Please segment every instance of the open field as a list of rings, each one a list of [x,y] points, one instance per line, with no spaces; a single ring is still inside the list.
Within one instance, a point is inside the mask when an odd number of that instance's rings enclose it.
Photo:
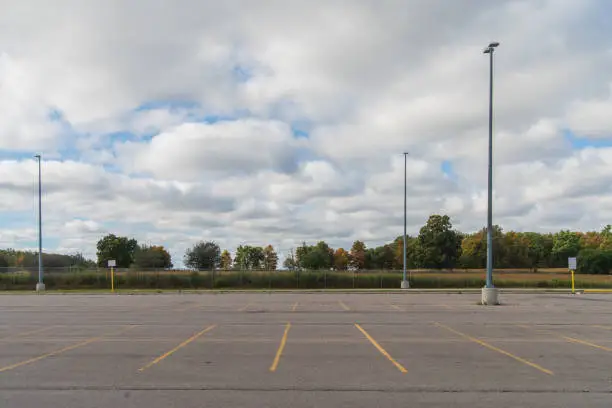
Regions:
[[[612,296],[571,294],[503,295],[501,307],[476,306],[480,295],[414,294],[315,294],[245,293],[241,294],[217,294],[126,296],[98,295],[36,296],[0,296],[0,393],[4,408],[39,406],[52,408],[129,406],[153,408],[170,406],[191,407],[213,406],[250,407],[393,407],[397,406],[510,407],[609,407],[612,396],[612,377],[609,369],[612,356]]]
[[[316,289],[399,289],[402,275],[401,271],[263,271],[204,271],[200,272],[186,271],[149,271],[123,270],[116,273],[114,281],[116,287],[126,289]],[[497,270],[494,274],[494,284],[501,288],[563,288],[567,289],[571,288],[570,273],[557,270],[540,271],[535,273],[524,270]],[[429,271],[410,271],[409,279],[412,288],[479,288],[485,285],[485,272],[481,270]],[[102,269],[97,271],[47,272],[44,278],[48,290],[94,289],[111,288],[110,271]],[[31,290],[36,285],[37,273],[0,273],[0,290]],[[576,274],[576,288],[588,289],[593,288],[612,289],[612,275],[592,275]]]

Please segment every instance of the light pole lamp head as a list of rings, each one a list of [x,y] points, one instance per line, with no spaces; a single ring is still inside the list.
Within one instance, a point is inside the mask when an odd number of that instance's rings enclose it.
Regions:
[[[41,159],[41,155],[40,154],[37,154],[33,156],[39,160]]]
[[[483,51],[483,53],[488,54],[493,53],[494,49],[496,48],[501,44],[498,42],[491,42]]]

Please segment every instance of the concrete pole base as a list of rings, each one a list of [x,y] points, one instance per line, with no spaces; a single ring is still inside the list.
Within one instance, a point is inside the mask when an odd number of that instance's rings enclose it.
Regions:
[[[401,285],[401,289],[408,289],[410,288],[409,281],[405,280],[402,280]]]
[[[499,301],[498,296],[499,290],[496,288],[490,288],[484,287],[482,288],[481,299],[481,304],[484,305],[499,305]]]
[[[39,292],[45,291],[45,284],[43,283],[37,283],[36,286],[36,291]]]

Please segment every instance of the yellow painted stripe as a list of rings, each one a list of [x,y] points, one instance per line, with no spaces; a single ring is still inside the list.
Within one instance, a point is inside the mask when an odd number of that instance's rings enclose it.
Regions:
[[[295,302],[292,308],[292,312],[295,312],[298,306],[298,302]]]
[[[362,328],[359,324],[355,324],[355,327],[362,332],[367,339],[377,348],[380,353],[384,355],[387,359],[393,363],[399,371],[403,373],[407,373],[406,367],[404,367],[391,356],[379,343]]]
[[[55,356],[74,349],[96,342],[101,340],[105,335],[92,338],[86,340],[51,352],[32,358],[11,365],[0,367],[0,372],[4,372],[26,365],[42,360],[49,357]],[[137,326],[131,326],[113,334],[120,334],[132,329]]]
[[[607,330],[612,330],[612,326],[596,325],[592,325],[592,327],[599,328]]]
[[[339,300],[338,301],[339,305],[346,311],[349,311],[350,309],[343,301]]]
[[[248,309],[252,304],[253,303],[249,303],[239,309],[237,310],[240,311],[244,311]]]
[[[548,333],[557,337],[565,340],[568,342],[585,345],[588,346],[609,352],[612,352],[612,348],[600,345],[584,340],[558,334],[550,330],[542,329],[538,329],[523,325],[516,325],[528,329],[537,330]],[[604,326],[596,326],[596,325],[592,327],[596,327],[607,328]]]
[[[271,372],[275,372],[278,366],[281,356],[286,344],[289,331],[291,327],[291,325],[289,321],[286,325],[284,333],[279,346],[272,364],[269,369]]]
[[[33,330],[24,332],[17,333],[15,334],[9,335],[1,339],[9,339],[17,337],[21,337],[40,333],[50,330],[54,328],[59,327],[55,325],[54,326],[50,326]]]
[[[392,304],[390,304],[391,307],[395,309],[400,311],[402,310],[399,306]]]
[[[588,293],[612,293],[612,289],[584,289],[583,292]]]
[[[612,352],[612,348],[603,346],[584,340],[574,338],[566,336],[561,335],[559,336],[569,342],[581,344],[589,346],[595,348],[610,352]]]
[[[489,349],[497,352],[529,366],[549,375],[555,375],[552,371],[545,368],[537,364],[530,361],[517,356],[509,352],[494,346],[484,341],[461,332],[443,324],[435,322],[435,325],[441,328],[443,328],[449,331],[469,340]]]
[[[180,349],[184,347],[198,338],[207,332],[215,328],[217,325],[211,325],[206,328],[195,334],[172,349],[156,358],[146,365],[140,368],[137,372],[141,372],[160,362]]]

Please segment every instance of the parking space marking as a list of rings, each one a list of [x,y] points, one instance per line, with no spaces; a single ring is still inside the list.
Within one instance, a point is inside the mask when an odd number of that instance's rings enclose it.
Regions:
[[[246,311],[252,304],[253,303],[249,303],[244,306],[238,309],[238,311]]]
[[[524,359],[509,352],[492,345],[484,341],[461,332],[443,324],[437,322],[433,323],[438,327],[445,329],[453,333],[469,340],[489,349],[497,352],[529,366],[549,375],[555,375],[552,371],[545,368],[539,365],[528,360]]]
[[[583,339],[579,339],[563,335],[550,330],[535,328],[525,325],[516,325],[519,327],[544,332],[557,337],[571,343],[580,344],[595,348],[609,352],[612,352],[612,348],[593,343],[589,341]]]
[[[54,325],[29,331],[16,333],[15,334],[11,334],[5,337],[2,337],[1,340],[14,339],[12,338],[27,336],[29,335],[38,334],[60,326]]]
[[[163,360],[173,354],[180,349],[184,347],[198,338],[216,327],[217,326],[213,324],[195,334],[181,343],[177,346],[165,353],[156,358],[150,362],[146,365],[137,370],[141,372],[147,369]]]
[[[297,308],[299,303],[297,302],[295,302],[292,308],[292,312],[295,312]]]
[[[133,325],[125,328],[117,332],[105,334],[85,340],[80,342],[45,354],[3,367],[0,367],[0,372],[4,372],[26,365],[42,360],[49,357],[55,356],[74,349],[79,348],[98,341],[102,340],[106,336],[110,334],[118,335],[126,332],[138,326],[137,325]]]
[[[343,301],[339,300],[338,301],[339,305],[346,311],[350,311],[351,310]]]
[[[280,361],[281,356],[286,344],[289,331],[291,327],[291,323],[289,321],[286,325],[284,333],[272,364],[269,369],[271,372],[275,372],[277,368]]]
[[[399,371],[403,373],[407,373],[407,369],[404,367],[391,356],[373,337],[359,325],[360,324],[355,323],[355,327],[371,342],[374,347],[390,361],[394,364]]]
[[[573,338],[571,337],[560,335],[560,337],[568,341],[569,342],[580,344],[603,350],[608,352],[612,352],[612,348],[599,345],[585,340]]]

